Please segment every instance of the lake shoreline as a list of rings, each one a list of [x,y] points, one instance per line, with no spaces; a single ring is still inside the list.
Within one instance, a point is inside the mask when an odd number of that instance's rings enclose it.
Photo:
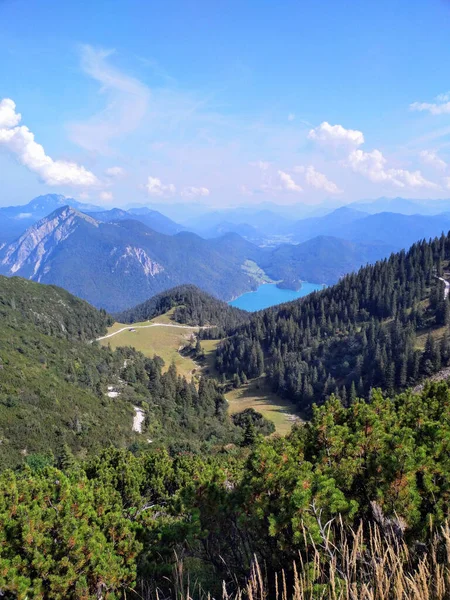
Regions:
[[[257,289],[247,292],[228,302],[229,305],[250,312],[254,312],[301,298],[315,291],[319,291],[325,288],[320,284],[303,281],[300,290],[294,290],[278,287],[276,283],[263,283],[259,285]]]

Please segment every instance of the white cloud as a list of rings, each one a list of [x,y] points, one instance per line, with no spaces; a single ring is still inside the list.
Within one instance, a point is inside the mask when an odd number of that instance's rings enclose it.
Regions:
[[[343,146],[349,148],[355,148],[364,143],[364,137],[362,131],[347,129],[340,125],[331,125],[325,121],[315,128],[310,130],[307,138],[321,145],[337,148]]]
[[[199,197],[205,197],[210,195],[210,191],[208,188],[204,187],[198,187],[191,186],[184,188],[180,194],[184,197],[190,198]]]
[[[294,167],[294,171],[298,173],[305,173],[305,179],[308,185],[317,189],[320,189],[332,194],[339,194],[343,191],[333,182],[328,179],[326,175],[316,170],[314,166],[311,165],[307,167],[301,166]]]
[[[431,103],[423,102],[415,102],[410,105],[410,110],[415,111],[424,112],[428,112],[433,115],[450,114],[450,92],[446,92],[435,97],[435,102]]]
[[[278,169],[277,173],[280,183],[281,189],[288,191],[295,192],[301,192],[304,190],[297,184],[296,184],[291,175]]]
[[[295,114],[291,113],[289,113],[287,118],[289,119],[287,120],[291,122],[295,120]]]
[[[0,101],[0,128],[12,128],[18,125],[21,119],[21,114],[15,112],[16,105],[12,99],[5,98]]]
[[[435,151],[428,150],[420,151],[420,157],[423,162],[424,163],[433,167],[439,170],[446,170],[447,166],[446,162],[439,157]]]
[[[387,161],[379,150],[376,149],[371,152],[365,152],[359,149],[351,152],[348,158],[348,164],[353,171],[361,174],[376,183],[391,183],[401,188],[406,187],[419,188],[417,187],[432,188],[439,188],[436,184],[425,179],[422,175],[420,171],[411,171],[400,169],[386,168]]]
[[[155,177],[149,176],[146,185],[144,186],[150,196],[165,196],[172,195],[176,192],[176,188],[174,184],[163,184],[160,179]]]
[[[433,103],[423,103],[415,102],[410,105],[410,109],[413,111],[428,112],[433,115],[450,114],[450,102],[443,103],[439,104]]]
[[[106,191],[102,191],[100,194],[100,199],[104,201],[108,202],[113,200],[113,196],[112,192]]]
[[[88,75],[101,84],[101,92],[107,96],[106,107],[86,121],[69,125],[70,134],[73,141],[88,150],[103,153],[109,153],[109,144],[112,139],[131,132],[138,128],[147,111],[150,97],[150,91],[145,85],[136,79],[121,72],[108,64],[108,60],[114,51],[97,49],[87,45],[81,48],[81,66]]]
[[[10,99],[3,99],[0,103],[0,144],[16,156],[21,163],[40,177],[42,181],[48,185],[82,186],[87,187],[93,186],[99,183],[95,175],[82,166],[72,162],[60,160],[54,160],[45,153],[43,146],[37,143],[32,132],[25,126],[18,126],[22,116],[15,112],[16,104]]]
[[[450,189],[450,177],[446,177],[445,179],[444,177],[444,183],[446,188],[449,189]]]
[[[259,168],[259,169],[263,171],[267,171],[269,168],[270,167],[270,163],[266,161],[258,160],[260,161],[254,161],[249,163],[250,166]]]
[[[105,169],[105,173],[108,177],[115,178],[123,177],[126,173],[125,169],[119,166],[115,166]]]

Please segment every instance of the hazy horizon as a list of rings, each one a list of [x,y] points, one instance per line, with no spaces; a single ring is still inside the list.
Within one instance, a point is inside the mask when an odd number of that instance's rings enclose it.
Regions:
[[[291,209],[293,213],[300,211],[306,214],[324,211],[332,211],[346,206],[375,203],[381,201],[392,203],[392,212],[395,212],[396,202],[404,201],[418,204],[423,207],[439,205],[441,203],[450,202],[450,193],[448,198],[443,197],[434,199],[397,196],[382,196],[370,198],[360,198],[356,200],[331,200],[327,199],[314,204],[309,204],[299,201],[292,203],[284,203],[274,200],[261,200],[252,202],[215,205],[207,201],[189,201],[175,198],[165,202],[152,198],[142,202],[135,202],[131,201],[123,204],[113,201],[108,204],[101,200],[83,198],[76,194],[59,194],[52,189],[32,198],[27,198],[9,203],[0,201],[0,208],[25,206],[38,198],[53,195],[60,195],[66,197],[69,205],[72,200],[107,211],[113,209],[130,210],[140,208],[149,208],[162,212],[173,213],[177,208],[192,209],[196,212],[210,212],[243,209],[251,211],[258,210],[278,210],[282,213],[288,213]]]

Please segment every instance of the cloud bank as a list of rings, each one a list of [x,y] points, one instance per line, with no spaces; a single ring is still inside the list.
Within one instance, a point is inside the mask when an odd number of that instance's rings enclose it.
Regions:
[[[292,176],[285,172],[278,169],[277,173],[279,182],[281,189],[291,192],[302,192],[304,189],[293,180]]]
[[[199,187],[189,186],[185,188],[184,188],[181,193],[182,196],[188,198],[201,197],[205,197],[210,195],[210,191],[208,188],[204,187]]]
[[[174,184],[163,184],[159,178],[155,177],[149,176],[147,182],[144,187],[149,195],[158,197],[169,196],[175,194],[176,188]]]
[[[438,185],[424,178],[419,170],[411,171],[402,169],[386,168],[387,162],[381,151],[376,149],[371,152],[365,152],[359,149],[351,152],[348,158],[348,164],[353,171],[366,177],[373,182],[378,183],[391,183],[400,188],[406,187],[417,188],[423,187],[431,189],[440,187]]]
[[[420,157],[423,163],[429,165],[438,170],[444,171],[447,167],[447,163],[439,157],[435,151],[428,150],[424,150],[420,152]]]
[[[123,177],[126,173],[125,169],[119,166],[115,166],[108,168],[105,170],[105,174],[109,177],[114,178],[118,178]]]

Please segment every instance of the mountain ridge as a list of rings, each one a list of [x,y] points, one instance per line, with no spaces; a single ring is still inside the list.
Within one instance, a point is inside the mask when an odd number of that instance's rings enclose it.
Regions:
[[[169,236],[155,232],[137,220],[125,220],[112,223],[102,223],[70,207],[62,207],[33,226],[15,242],[0,250],[0,270],[3,274],[30,277],[39,282],[57,284],[98,306],[102,306],[113,312],[134,305],[163,290],[185,283],[194,283],[220,297],[229,297],[256,288],[256,281],[240,268],[246,258],[239,252],[223,256],[216,248],[217,241],[207,241],[190,232],[181,232],[173,236]],[[252,251],[259,252],[256,247],[251,246]]]

